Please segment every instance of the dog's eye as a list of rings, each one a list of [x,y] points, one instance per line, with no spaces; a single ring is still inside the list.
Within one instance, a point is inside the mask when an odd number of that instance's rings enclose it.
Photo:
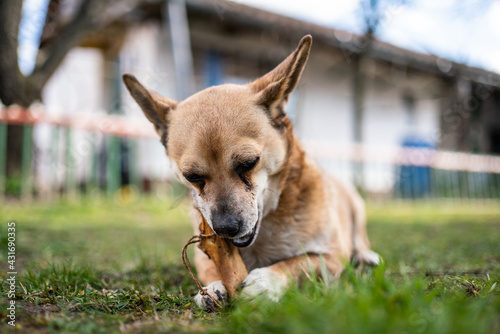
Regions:
[[[256,158],[239,164],[235,169],[236,173],[240,175],[245,173],[251,170],[256,166],[260,159],[260,157],[258,157]]]
[[[191,173],[193,174],[186,174],[183,176],[187,179],[186,180],[192,183],[199,183],[204,182],[204,177],[201,176],[197,174]]]

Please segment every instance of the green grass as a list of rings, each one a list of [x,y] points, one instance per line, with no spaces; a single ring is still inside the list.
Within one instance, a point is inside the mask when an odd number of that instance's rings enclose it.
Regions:
[[[328,286],[318,280],[306,281],[300,287],[292,286],[280,303],[270,303],[264,300],[253,302],[238,300],[218,314],[208,314],[196,308],[191,297],[196,293],[196,288],[182,264],[179,251],[192,233],[187,213],[188,204],[153,198],[142,198],[125,206],[112,201],[83,200],[76,202],[38,203],[24,204],[16,202],[0,204],[0,281],[0,333],[12,328],[6,324],[8,298],[6,246],[7,221],[16,220],[16,267],[18,271],[16,293],[16,331],[33,333],[118,333],[123,332],[156,333],[176,332],[247,333],[487,333],[500,332],[500,248],[500,203],[391,203],[369,207],[369,232],[373,248],[383,256],[386,264],[376,269],[347,269],[338,282]]]

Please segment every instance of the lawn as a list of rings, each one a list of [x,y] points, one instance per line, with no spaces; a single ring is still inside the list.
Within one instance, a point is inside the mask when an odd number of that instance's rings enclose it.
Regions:
[[[9,330],[30,333],[128,333],[204,332],[219,333],[487,333],[500,332],[500,248],[500,203],[389,203],[369,206],[369,231],[373,248],[383,256],[385,264],[375,269],[355,269],[348,267],[338,282],[327,284],[313,277],[298,287],[293,285],[278,305],[262,300],[253,303],[239,300],[215,315],[196,308],[191,298],[197,291],[181,261],[180,250],[192,233],[188,217],[188,203],[151,197],[138,199],[126,205],[117,201],[84,199],[68,202],[23,204],[18,202],[0,203],[0,280],[0,333]],[[7,325],[9,281],[7,255],[7,223],[16,221],[16,328]]]

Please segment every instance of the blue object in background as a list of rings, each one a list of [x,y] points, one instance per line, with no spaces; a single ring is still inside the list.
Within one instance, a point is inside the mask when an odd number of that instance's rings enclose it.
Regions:
[[[206,87],[209,87],[222,84],[223,83],[224,73],[220,54],[214,50],[210,50],[207,54],[206,77]]]
[[[432,190],[431,177],[431,168],[427,166],[418,166],[407,164],[409,165],[400,165],[397,169],[397,178],[395,186],[395,191],[401,198],[422,198],[429,194]],[[414,136],[408,136],[403,140],[402,145],[403,148],[418,148],[431,150],[436,148],[433,144],[418,136],[412,135]]]

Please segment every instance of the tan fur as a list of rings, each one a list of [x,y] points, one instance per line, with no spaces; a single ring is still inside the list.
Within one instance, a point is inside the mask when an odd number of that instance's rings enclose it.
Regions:
[[[297,84],[308,57],[312,41],[311,36],[305,36],[293,53],[272,71],[248,85],[225,85],[208,88],[179,103],[162,97],[146,89],[132,75],[124,75],[124,80],[131,93],[160,134],[177,177],[192,190],[194,208],[193,225],[196,231],[203,216],[211,228],[240,244],[246,240],[253,240],[239,251],[250,273],[244,283],[243,295],[251,296],[265,292],[277,299],[290,278],[298,280],[304,272],[314,270],[321,274],[325,268],[335,278],[343,271],[344,263],[354,257],[360,262],[378,264],[378,255],[370,251],[365,226],[365,215],[363,202],[352,186],[325,175],[315,162],[306,155],[299,141],[294,135],[291,123],[284,111],[289,96]],[[221,289],[217,269],[208,257],[196,249],[195,263],[199,277],[204,284]],[[248,172],[245,166],[252,162],[257,161]]]

